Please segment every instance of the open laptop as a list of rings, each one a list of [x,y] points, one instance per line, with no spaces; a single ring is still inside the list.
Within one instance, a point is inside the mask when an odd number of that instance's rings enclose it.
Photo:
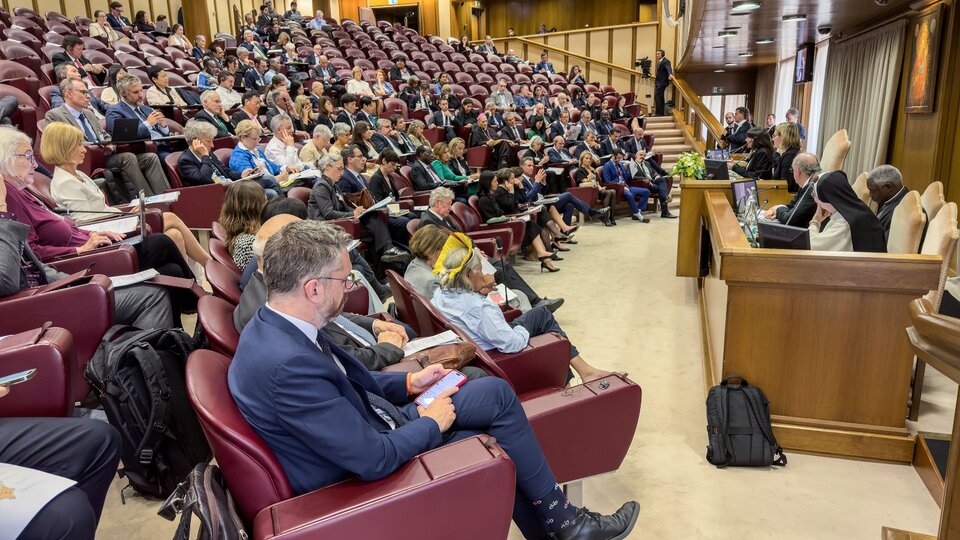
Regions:
[[[169,23],[165,20],[161,21],[156,21],[155,26],[156,32],[161,33],[169,33]]]
[[[139,128],[142,122],[138,119],[119,118],[114,121],[111,133],[111,142],[115,144],[146,141],[149,140],[157,141],[178,140],[182,140],[182,135],[174,135],[166,137],[150,138],[143,138],[139,136]]]
[[[790,226],[771,222],[758,222],[758,237],[760,248],[774,248],[787,249],[810,250],[810,237],[809,230],[805,228]]]

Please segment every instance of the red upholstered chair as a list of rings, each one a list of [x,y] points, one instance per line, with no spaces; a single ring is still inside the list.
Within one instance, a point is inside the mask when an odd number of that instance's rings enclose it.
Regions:
[[[180,193],[178,200],[171,204],[171,211],[178,215],[190,229],[207,229],[213,221],[217,220],[225,197],[227,186],[223,184],[211,184],[199,186],[183,186],[177,166],[177,161],[182,152],[174,152],[166,157],[163,164],[168,177],[173,187],[165,192],[176,191]]]
[[[238,276],[242,275],[242,269],[238,268],[231,256],[225,243],[215,238],[210,238],[208,245],[209,251],[212,258],[220,263],[228,269],[234,272]]]
[[[39,75],[26,66],[17,61],[9,60],[0,60],[0,84],[7,86],[13,87],[24,93],[24,96],[35,96],[40,86]],[[36,108],[36,103],[31,97],[20,101],[21,106],[30,106]]]
[[[0,401],[0,418],[19,417],[63,417],[72,415],[74,408],[73,388],[77,359],[73,336],[66,329],[45,326],[8,336],[0,342],[0,371],[6,375],[36,368],[36,374],[32,379],[18,385],[14,391]]]
[[[505,254],[510,257],[520,251],[524,234],[524,222],[507,222],[491,225],[483,224],[479,212],[469,206],[459,202],[454,202],[451,211],[451,217],[457,224],[461,230],[473,239],[494,239],[499,238]]]
[[[208,341],[210,350],[231,357],[235,352],[239,343],[239,335],[233,321],[233,313],[236,306],[221,298],[207,295],[200,298],[197,307],[197,319]]]
[[[296,497],[277,457],[244,419],[232,398],[226,381],[230,359],[211,351],[199,350],[191,354],[187,364],[186,375],[188,394],[243,520],[252,526],[253,538],[384,538],[396,536],[396,523],[404,523],[404,534],[423,540],[484,540],[507,537],[515,488],[515,469],[506,454],[487,437],[474,437],[421,454],[384,479],[372,482],[347,480]]]
[[[406,103],[402,99],[396,98],[386,98],[384,101],[385,110],[382,117],[388,118],[394,114],[400,114],[404,119],[408,119],[408,108]]]
[[[238,274],[218,260],[212,259],[206,262],[204,266],[205,275],[213,290],[214,296],[221,298],[234,305],[238,305],[242,292],[239,287],[241,275]]]
[[[26,67],[39,76],[42,62],[41,57],[34,49],[21,43],[10,41],[0,41],[0,58],[7,60],[14,61]]]

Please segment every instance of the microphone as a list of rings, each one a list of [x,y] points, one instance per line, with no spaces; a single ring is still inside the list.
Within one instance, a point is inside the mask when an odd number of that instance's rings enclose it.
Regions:
[[[501,238],[498,236],[494,238],[501,264],[501,271],[504,277],[505,278],[507,270],[504,262],[503,255],[503,247]],[[506,285],[506,279],[503,279],[504,283],[505,300],[508,307],[510,299],[509,296],[510,289]]]

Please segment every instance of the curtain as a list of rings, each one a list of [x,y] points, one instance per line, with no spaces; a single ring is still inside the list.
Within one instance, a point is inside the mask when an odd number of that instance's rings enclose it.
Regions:
[[[885,159],[901,70],[906,23],[906,19],[902,19],[876,30],[832,46],[827,64],[817,149],[820,154],[827,140],[839,129],[847,128],[851,145],[844,164],[845,170],[852,179],[861,172],[870,170],[883,163]]]
[[[777,114],[774,108],[774,96],[776,83],[777,65],[771,64],[758,69],[754,96],[753,111],[754,117],[761,125],[765,125],[765,119],[767,114]],[[782,122],[782,117],[777,119]]]
[[[791,56],[779,62],[777,66],[774,97],[773,102],[773,110],[770,112],[777,116],[778,123],[784,120],[786,111],[793,106],[792,100],[793,96],[795,58]],[[762,126],[765,125],[765,118],[757,118],[757,123]]]
[[[826,39],[817,44],[815,54],[812,91],[808,125],[806,127],[806,148],[813,150],[818,149],[818,145],[820,133],[820,122],[823,103],[823,98],[826,81],[826,71],[830,40]]]

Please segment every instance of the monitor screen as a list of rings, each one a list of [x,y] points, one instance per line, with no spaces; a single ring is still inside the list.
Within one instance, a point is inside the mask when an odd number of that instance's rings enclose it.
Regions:
[[[730,161],[730,149],[714,149],[712,150],[706,150],[706,159],[715,160]]]
[[[745,206],[747,198],[750,194],[750,188],[754,190],[753,195],[754,201],[759,209],[759,201],[757,191],[757,184],[756,180],[745,180],[741,181],[731,182],[731,187],[733,194],[733,198],[738,215],[741,211],[741,207]]]
[[[797,51],[795,61],[795,72],[794,83],[799,84],[809,82],[813,80],[814,58],[814,48],[813,44],[803,44]]]
[[[723,180],[729,180],[729,173],[727,167],[727,161],[723,160],[705,159],[706,179]]]
[[[785,225],[779,223],[765,222],[762,221],[757,223],[759,244],[761,248],[772,248],[787,249],[810,250],[810,240],[809,229]]]

